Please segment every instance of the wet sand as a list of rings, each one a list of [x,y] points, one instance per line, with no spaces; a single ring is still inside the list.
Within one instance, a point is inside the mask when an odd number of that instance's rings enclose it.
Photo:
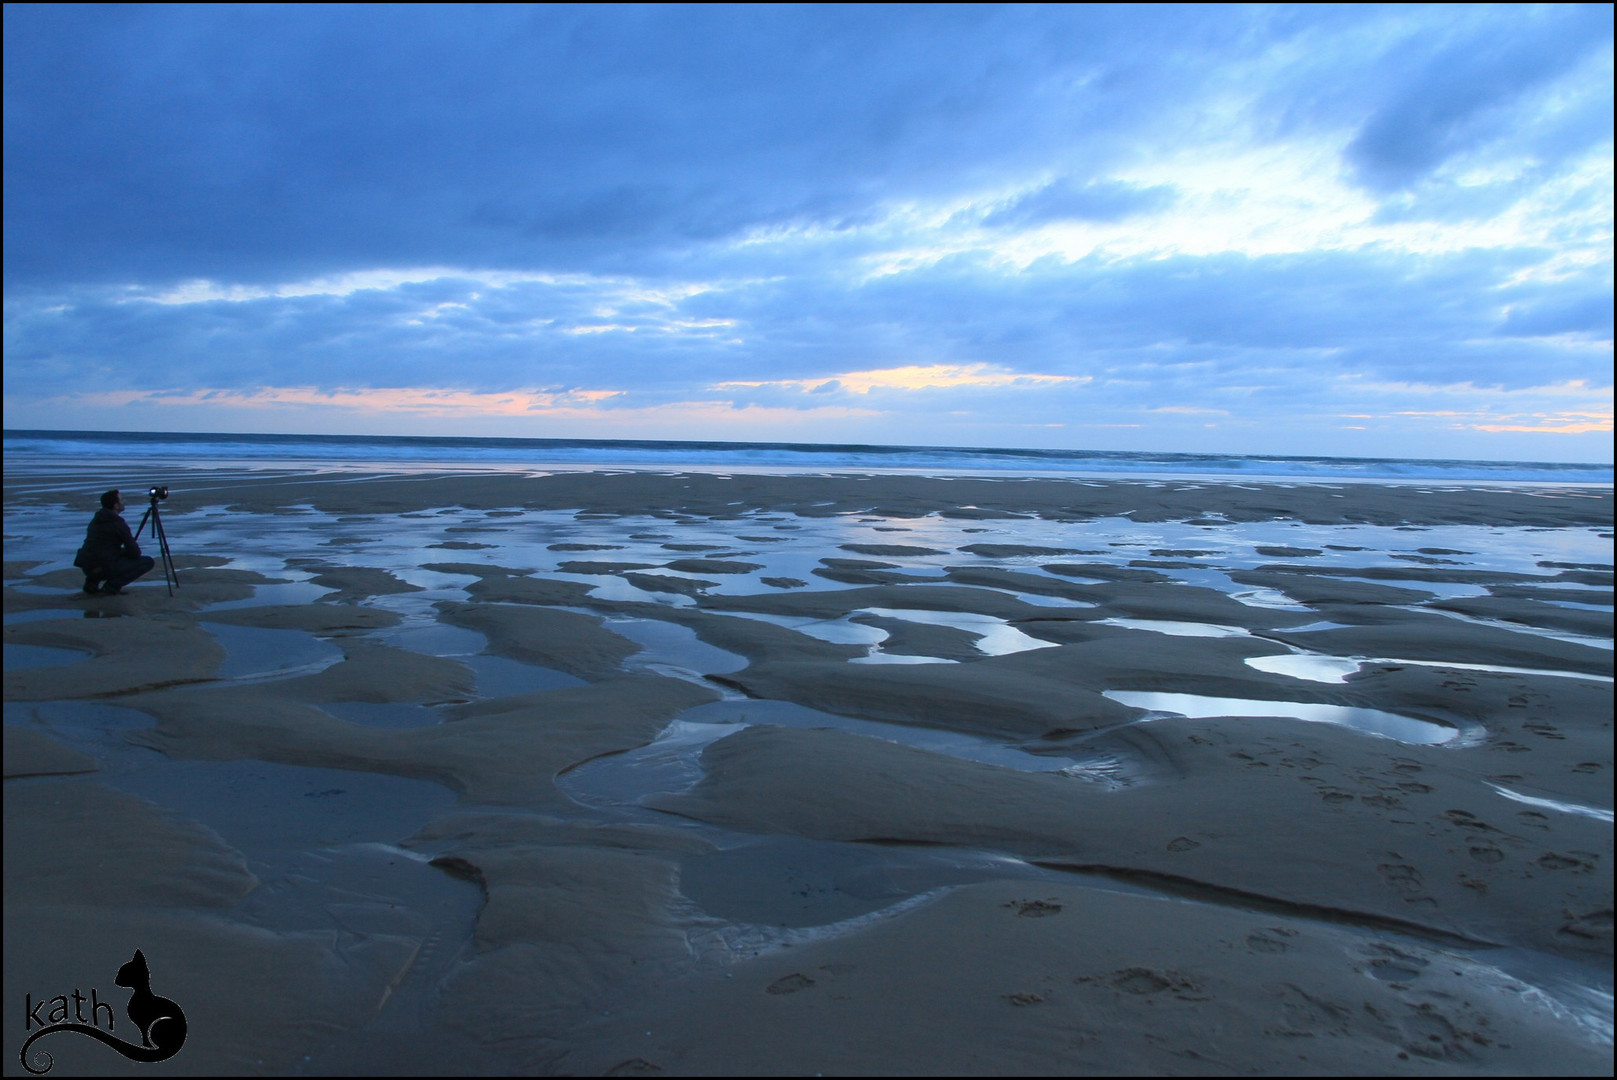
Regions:
[[[117,597],[84,597],[69,561],[105,479],[57,468],[6,472],[5,982],[7,1046],[25,1038],[21,1002],[94,989],[122,1010],[115,970],[141,948],[156,992],[184,1007],[189,1035],[172,1072],[921,1073],[1611,1073],[1612,926],[1612,491],[1607,489],[571,471],[550,475],[173,467],[163,514],[181,582],[173,595],[157,572]],[[78,1034],[42,1039],[58,1075],[147,1070]]]

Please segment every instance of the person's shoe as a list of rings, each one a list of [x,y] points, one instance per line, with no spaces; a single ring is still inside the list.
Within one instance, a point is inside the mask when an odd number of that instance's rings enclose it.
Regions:
[[[93,595],[101,592],[102,583],[94,579],[86,579],[82,591],[88,595]]]
[[[101,587],[100,592],[101,595],[121,595],[123,592],[122,588],[109,582]]]

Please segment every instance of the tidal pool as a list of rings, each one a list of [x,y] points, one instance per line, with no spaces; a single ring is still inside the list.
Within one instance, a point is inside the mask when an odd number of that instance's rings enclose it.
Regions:
[[[293,629],[272,629],[206,622],[202,625],[227,652],[217,677],[223,679],[246,679],[295,676],[315,673],[341,661],[344,656],[340,648],[305,631]]]
[[[1179,693],[1108,690],[1103,696],[1134,708],[1198,719],[1228,716],[1275,717],[1341,725],[1365,733],[1412,744],[1433,745],[1452,741],[1460,732],[1455,727],[1374,709],[1326,704],[1217,697]]]
[[[864,608],[856,612],[930,625],[948,626],[980,636],[975,646],[985,655],[1005,655],[1035,649],[1056,647],[1056,643],[1044,641],[1031,637],[997,617],[967,612],[949,612],[918,609]]]
[[[1124,618],[1098,620],[1098,624],[1123,628],[1145,630],[1175,636],[1222,638],[1248,636],[1249,632],[1242,628],[1211,624],[1178,621]]]
[[[1318,683],[1343,683],[1365,665],[1419,666],[1509,674],[1566,678],[1612,683],[1614,677],[1568,671],[1454,662],[1395,658],[1341,657],[1302,653],[1247,658],[1244,663],[1258,670]]]

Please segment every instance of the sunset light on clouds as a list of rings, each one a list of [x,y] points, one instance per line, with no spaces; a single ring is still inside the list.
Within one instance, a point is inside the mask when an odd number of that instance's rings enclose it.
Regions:
[[[1612,426],[1612,16],[1610,7],[537,7],[19,7],[5,10],[5,425],[15,428],[731,439],[1610,461]]]

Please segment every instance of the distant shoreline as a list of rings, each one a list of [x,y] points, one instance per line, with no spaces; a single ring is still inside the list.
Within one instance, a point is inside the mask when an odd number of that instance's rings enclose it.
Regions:
[[[860,474],[645,471],[606,469],[535,472],[366,471],[350,476],[311,472],[287,462],[284,470],[262,467],[248,472],[203,462],[185,467],[184,473],[153,475],[126,461],[92,472],[80,461],[43,471],[9,462],[4,493],[8,505],[71,503],[111,486],[141,490],[155,482],[174,488],[167,513],[220,505],[258,513],[296,505],[343,513],[406,512],[453,506],[481,509],[570,509],[614,514],[683,513],[722,516],[757,510],[821,517],[871,512],[903,516],[1013,518],[1025,516],[1078,522],[1107,517],[1127,517],[1137,522],[1193,520],[1210,511],[1209,525],[1245,521],[1292,520],[1314,524],[1612,527],[1614,493],[1610,486],[1471,483],[1449,486],[1364,482],[1341,486],[1312,480],[1209,484],[1204,478],[1020,478],[972,476],[942,477],[900,473]]]
[[[1485,482],[1611,485],[1615,477],[1611,464],[1239,454],[765,442],[484,438],[427,436],[291,435],[210,433],[52,431],[17,429],[3,432],[7,460],[97,460],[107,456],[170,457],[194,460],[345,464],[349,466],[419,464],[424,465],[542,469],[633,468],[763,471],[881,471],[995,475],[1218,479],[1307,482]]]

